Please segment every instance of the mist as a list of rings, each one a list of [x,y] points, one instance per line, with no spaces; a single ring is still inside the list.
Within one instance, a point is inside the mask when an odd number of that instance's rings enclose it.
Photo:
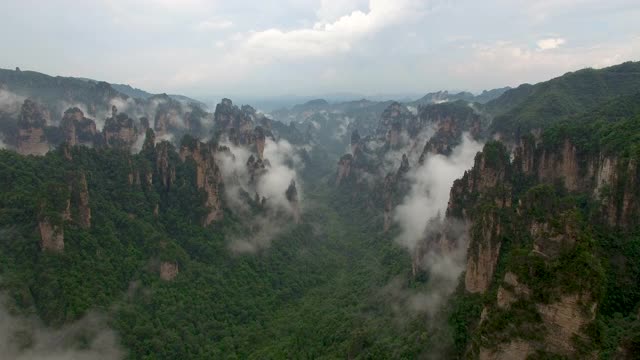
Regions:
[[[30,360],[112,360],[124,358],[125,353],[120,347],[118,338],[115,332],[108,327],[106,317],[96,313],[89,313],[81,319],[57,329],[46,327],[35,316],[27,317],[12,315],[5,306],[5,299],[0,297],[0,355],[3,359]]]
[[[265,169],[255,176],[253,182],[247,167],[247,162],[252,153],[245,148],[236,146],[225,140],[220,144],[229,147],[231,153],[223,153],[219,160],[219,165],[223,175],[225,186],[225,200],[233,212],[240,218],[248,233],[231,236],[229,245],[229,249],[234,253],[252,253],[269,247],[272,240],[288,227],[292,218],[297,218],[299,209],[291,204],[286,197],[286,192],[291,182],[295,180],[299,202],[303,198],[300,179],[297,174],[303,163],[297,155],[296,148],[285,140],[274,141],[268,138],[265,143],[264,155]],[[257,195],[260,200],[264,198],[265,207],[259,212],[253,212],[248,199],[253,198]]]
[[[472,167],[476,153],[482,150],[482,144],[471,139],[470,135],[465,133],[461,144],[455,148],[450,156],[435,154],[428,155],[423,165],[411,170],[407,176],[412,185],[410,191],[401,204],[396,207],[394,213],[394,221],[401,227],[401,233],[395,240],[413,253],[417,245],[423,240],[427,231],[427,225],[431,219],[437,218],[445,214],[451,187],[454,181],[462,176],[464,172]]]
[[[26,97],[18,95],[10,91],[0,88],[0,111],[8,113],[18,113],[20,110],[22,104],[26,98]]]
[[[435,154],[428,155],[422,166],[411,169],[407,176],[411,184],[410,192],[394,210],[393,219],[400,228],[400,233],[394,240],[408,250],[412,257],[414,271],[425,271],[428,275],[429,280],[424,290],[416,292],[405,288],[396,280],[388,284],[383,291],[393,300],[392,305],[401,315],[410,317],[418,313],[425,313],[432,317],[436,316],[442,305],[458,284],[458,279],[465,267],[467,235],[466,224],[455,219],[444,218],[453,182],[473,166],[476,153],[482,149],[482,144],[473,140],[465,133],[460,145],[455,148],[450,156]],[[452,245],[442,247],[442,243]]]

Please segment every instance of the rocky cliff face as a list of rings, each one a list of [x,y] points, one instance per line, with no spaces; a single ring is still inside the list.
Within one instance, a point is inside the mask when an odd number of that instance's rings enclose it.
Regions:
[[[255,157],[252,153],[247,160],[246,165],[247,171],[249,175],[249,185],[253,186],[257,184],[262,176],[267,172],[270,164],[268,160]]]
[[[385,140],[387,146],[391,148],[396,148],[403,145],[402,140],[403,130],[407,129],[410,123],[415,122],[415,116],[402,104],[394,102],[387,108],[383,112],[375,134],[377,137]]]
[[[209,210],[203,222],[204,226],[208,225],[223,218],[222,201],[221,191],[223,186],[223,182],[222,175],[218,166],[215,161],[215,155],[218,149],[212,144],[206,144],[196,141],[193,144],[183,145],[180,150],[180,157],[183,161],[192,160],[195,162],[197,187],[206,193],[206,198],[205,205]]]
[[[159,180],[163,187],[165,191],[169,191],[171,187],[175,182],[176,177],[176,173],[175,166],[171,163],[169,158],[170,154],[174,151],[172,146],[168,141],[164,141],[157,144],[155,149],[156,157],[156,172],[158,176]]]
[[[403,154],[400,166],[396,172],[387,174],[384,181],[383,186],[384,216],[383,232],[387,232],[390,228],[392,220],[392,211],[397,201],[397,192],[404,193],[401,189],[409,187],[406,183],[402,186],[405,181],[405,176],[408,172],[410,168],[409,161],[407,155]]]
[[[454,147],[460,144],[463,132],[468,132],[473,139],[479,138],[483,132],[481,116],[474,111],[471,107],[461,104],[456,105],[448,104],[419,107],[417,127],[414,131],[420,131],[427,126],[432,126],[435,131],[434,135],[427,141],[420,156],[420,163],[423,163],[428,154],[436,154],[449,155]]]
[[[290,204],[292,209],[294,222],[299,225],[300,221],[300,213],[298,193],[295,181],[291,180],[290,184],[286,191],[285,195]]]
[[[482,117],[464,102],[420,106],[415,114],[402,104],[393,102],[382,113],[377,128],[373,134],[363,138],[357,130],[351,133],[351,154],[343,155],[338,164],[336,182],[338,186],[347,182],[356,186],[351,189],[354,194],[366,192],[372,206],[382,207],[384,221],[383,230],[388,231],[391,226],[393,216],[392,212],[398,201],[406,195],[410,189],[410,185],[404,175],[409,171],[410,166],[422,165],[429,154],[449,155],[455,147],[461,143],[465,132],[469,132],[474,139],[482,136]],[[420,258],[419,253],[415,258]]]
[[[349,154],[345,154],[339,159],[338,166],[336,178],[336,185],[340,185],[344,181],[350,177],[351,173],[351,168],[353,160],[353,155]]]
[[[614,154],[581,152],[568,140],[564,140],[560,148],[550,148],[530,138],[523,138],[514,152],[514,165],[525,175],[534,177],[537,181],[547,183],[561,182],[568,191],[586,193],[602,202],[602,216],[609,225],[627,228],[632,222],[633,215],[640,210],[632,200],[637,192],[639,174],[636,159],[619,159]]]
[[[253,135],[254,123],[252,117],[256,112],[250,107],[244,107],[241,109],[234,105],[231,100],[224,98],[220,104],[217,104],[214,114],[214,123],[216,127],[227,135],[230,141],[236,145],[243,145],[253,143]]]
[[[47,110],[32,100],[26,99],[22,106],[18,123],[18,138],[16,142],[17,146],[17,150],[20,154],[31,155],[44,155],[49,149],[49,145],[45,133],[45,127],[50,121],[50,115]]]
[[[70,190],[72,203],[74,204],[77,209],[77,215],[75,218],[76,223],[82,228],[87,229],[91,227],[91,210],[89,202],[89,192],[85,173],[81,171],[72,174],[69,182],[71,185]]]
[[[122,113],[118,113],[118,108],[112,105],[112,116],[106,119],[103,131],[104,140],[106,145],[110,147],[117,147],[129,149],[136,142],[138,135],[138,130],[133,119],[129,118],[128,114]]]
[[[94,146],[98,140],[96,125],[94,121],[85,117],[83,112],[78,108],[71,108],[66,110],[61,121],[60,126],[64,134],[65,141],[71,146],[81,145],[90,146]]]
[[[453,183],[446,217],[460,219],[471,225],[468,231],[469,242],[464,283],[465,292],[493,298],[487,301],[475,332],[480,340],[468,351],[482,359],[520,359],[539,352],[569,357],[592,357],[575,344],[592,341],[585,329],[593,322],[598,304],[594,294],[601,279],[597,272],[573,273],[569,270],[576,258],[592,256],[589,228],[585,224],[572,197],[563,198],[564,194],[582,194],[601,204],[599,214],[594,220],[602,225],[627,229],[640,214],[636,206],[638,170],[635,160],[620,159],[611,154],[587,152],[566,141],[561,141],[557,147],[529,138],[522,140],[510,161],[510,153],[501,143],[491,142],[476,157],[474,167]],[[506,315],[520,320],[509,327],[499,327]],[[540,268],[552,276],[541,281]],[[580,285],[566,285],[565,276]],[[538,335],[529,337],[521,335],[523,331]]]
[[[160,137],[174,131],[188,128],[185,115],[183,112],[182,105],[177,101],[165,94],[152,96],[149,100],[153,103],[157,104],[156,111],[154,118],[154,130]],[[200,124],[195,125],[195,116],[188,116],[194,124],[194,126],[200,126]]]
[[[160,263],[160,278],[165,281],[170,281],[174,280],[177,276],[179,272],[179,267],[177,262],[172,262],[164,261]]]
[[[64,250],[64,231],[62,225],[56,225],[52,224],[51,220],[47,218],[44,218],[39,221],[38,226],[39,231],[41,240],[40,244],[42,251],[61,252]]]
[[[255,145],[255,150],[257,154],[259,159],[264,159],[264,152],[266,141],[265,131],[261,126],[257,126],[254,130],[254,134],[253,134]]]

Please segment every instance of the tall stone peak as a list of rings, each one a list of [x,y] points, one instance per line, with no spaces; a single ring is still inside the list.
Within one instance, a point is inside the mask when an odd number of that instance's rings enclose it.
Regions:
[[[18,138],[16,139],[17,151],[22,154],[39,155],[43,155],[49,150],[49,146],[44,129],[46,125],[50,122],[50,114],[46,109],[31,99],[26,99],[22,105],[19,118],[17,123],[18,127]]]
[[[292,208],[293,216],[295,223],[300,223],[300,213],[299,204],[298,191],[296,185],[295,179],[292,179],[285,193],[285,195],[290,204]]]
[[[61,121],[60,126],[63,131],[65,137],[65,141],[71,146],[79,145],[94,146],[99,142],[95,121],[85,117],[83,112],[78,107],[74,107],[66,110]]]
[[[18,123],[19,127],[24,128],[42,128],[46,126],[50,121],[50,115],[48,111],[43,107],[35,101],[30,99],[26,99],[23,103],[21,109],[20,115]]]
[[[138,135],[138,130],[134,120],[125,113],[118,113],[117,107],[113,106],[112,109],[112,117],[106,119],[103,131],[104,140],[106,145],[110,147],[120,147],[129,149],[136,142]]]
[[[182,141],[179,155],[182,161],[192,160],[195,164],[196,178],[196,186],[206,194],[205,205],[208,211],[203,220],[203,225],[207,226],[217,221],[222,220],[223,216],[222,196],[223,182],[222,173],[215,160],[216,153],[226,149],[219,149],[218,146],[212,143],[203,143],[192,137],[185,136]]]

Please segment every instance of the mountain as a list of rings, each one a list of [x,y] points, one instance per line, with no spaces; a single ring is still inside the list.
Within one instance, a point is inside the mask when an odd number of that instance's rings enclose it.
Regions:
[[[110,83],[111,86],[117,91],[130,97],[135,98],[146,100],[156,95],[140,89],[131,86],[127,84],[116,84]],[[186,96],[181,95],[169,94],[168,96],[175,100],[185,103],[194,103],[203,108],[207,108],[206,104],[202,102]],[[96,80],[89,80],[92,81]]]
[[[124,94],[112,85],[26,72],[1,72],[0,128],[5,149],[0,150],[0,286],[2,299],[0,332],[8,334],[0,349],[9,358],[75,357],[112,358],[261,358],[636,359],[640,353],[640,146],[640,84],[635,62],[598,70],[579,70],[542,83],[489,91],[479,95],[431,93],[419,104],[364,99],[339,103],[318,99],[267,114],[224,97],[211,112],[163,94],[140,99]]]
[[[454,102],[460,100],[472,103],[475,102],[483,104],[500,97],[505,92],[511,89],[509,86],[501,88],[489,90],[485,90],[477,96],[469,92],[450,93],[446,90],[427,94],[421,98],[412,102],[409,102],[408,105],[415,106],[433,104],[445,102]]]
[[[601,69],[585,69],[569,73],[557,78],[534,85],[524,84],[515,89],[509,90],[498,98],[487,103],[486,110],[495,116],[492,127],[493,131],[508,136],[516,136],[540,129],[550,123],[569,116],[593,110],[604,102],[621,95],[629,95],[639,92],[640,62],[629,62]]]
[[[200,137],[208,137],[213,123],[212,115],[206,112],[200,103],[185,97],[162,94],[158,95],[148,94],[140,98],[130,96],[115,89],[123,89],[123,86],[83,79],[67,77],[54,77],[31,71],[0,70],[0,92],[2,100],[0,104],[0,138],[3,143],[25,154],[42,154],[66,141],[72,145],[81,142],[88,146],[111,146],[115,144],[136,150],[140,148],[147,128],[153,128],[159,137],[172,137],[178,140],[183,134],[187,133]],[[134,95],[140,92],[133,88]],[[40,120],[31,121],[34,116]]]

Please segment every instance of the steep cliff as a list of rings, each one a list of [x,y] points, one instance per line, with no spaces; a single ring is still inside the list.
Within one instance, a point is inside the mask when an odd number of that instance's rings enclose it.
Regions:
[[[62,225],[56,225],[52,224],[50,218],[42,218],[38,223],[38,227],[41,240],[40,241],[40,246],[43,251],[60,252],[64,251],[64,231]]]
[[[197,188],[202,190],[206,193],[205,204],[208,210],[202,225],[207,226],[223,218],[222,192],[223,184],[222,174],[215,160],[215,155],[218,149],[214,144],[208,143],[206,144],[196,140],[185,142],[184,140],[180,150],[180,158],[184,161],[193,161],[195,166],[195,176]]]
[[[446,217],[460,219],[470,223],[466,270],[463,280],[465,292],[484,298],[484,310],[472,334],[474,340],[467,350],[467,356],[483,359],[523,359],[530,355],[561,356],[588,358],[595,356],[594,338],[591,330],[603,295],[605,259],[598,257],[598,248],[594,239],[607,232],[599,229],[621,229],[628,232],[637,225],[632,219],[640,214],[634,204],[638,200],[636,159],[625,153],[613,154],[604,146],[594,147],[584,141],[577,147],[570,136],[552,141],[537,141],[532,137],[523,138],[513,152],[513,159],[505,146],[498,142],[490,142],[476,157],[474,167],[453,183]],[[549,130],[541,137],[548,139],[553,130]]]
[[[64,134],[65,141],[71,146],[81,145],[92,146],[98,145],[100,140],[97,135],[98,133],[96,127],[95,121],[85,117],[83,112],[79,108],[75,107],[66,110],[61,121],[60,126]]]
[[[22,106],[18,122],[18,137],[16,142],[17,146],[17,151],[22,154],[31,155],[44,155],[49,149],[49,145],[46,138],[45,129],[46,125],[50,122],[50,115],[47,110],[32,100],[26,99]]]
[[[420,156],[420,163],[423,163],[428,154],[438,154],[449,155],[454,147],[460,144],[463,132],[468,132],[473,139],[478,139],[484,132],[483,119],[475,110],[463,102],[457,102],[428,106],[419,108],[418,115],[419,126],[415,129],[421,129],[427,126],[432,126],[435,132],[425,145]]]
[[[138,129],[135,124],[134,120],[124,113],[118,113],[118,110],[116,106],[112,106],[112,116],[106,119],[103,131],[104,141],[107,146],[121,148],[130,149],[132,145],[136,142],[138,135]]]
[[[69,174],[68,179],[70,186],[71,203],[73,206],[73,214],[72,219],[82,228],[87,229],[91,227],[91,220],[92,216],[91,212],[89,192],[86,176],[84,171],[76,171]]]
[[[225,98],[216,107],[214,114],[214,124],[216,129],[227,136],[232,143],[238,145],[253,144],[253,139],[254,122],[252,118],[256,111],[252,108],[243,106],[241,109],[230,100]]]
[[[200,123],[196,124],[196,121],[201,120],[195,116],[189,116],[189,122],[187,122],[181,103],[165,94],[155,95],[148,99],[151,103],[156,105],[156,110],[154,118],[154,130],[160,137],[170,133],[187,128],[192,122],[194,127],[201,127]]]
[[[290,184],[287,189],[285,195],[291,206],[294,221],[296,224],[300,223],[300,208],[297,188],[294,180],[291,180]]]

